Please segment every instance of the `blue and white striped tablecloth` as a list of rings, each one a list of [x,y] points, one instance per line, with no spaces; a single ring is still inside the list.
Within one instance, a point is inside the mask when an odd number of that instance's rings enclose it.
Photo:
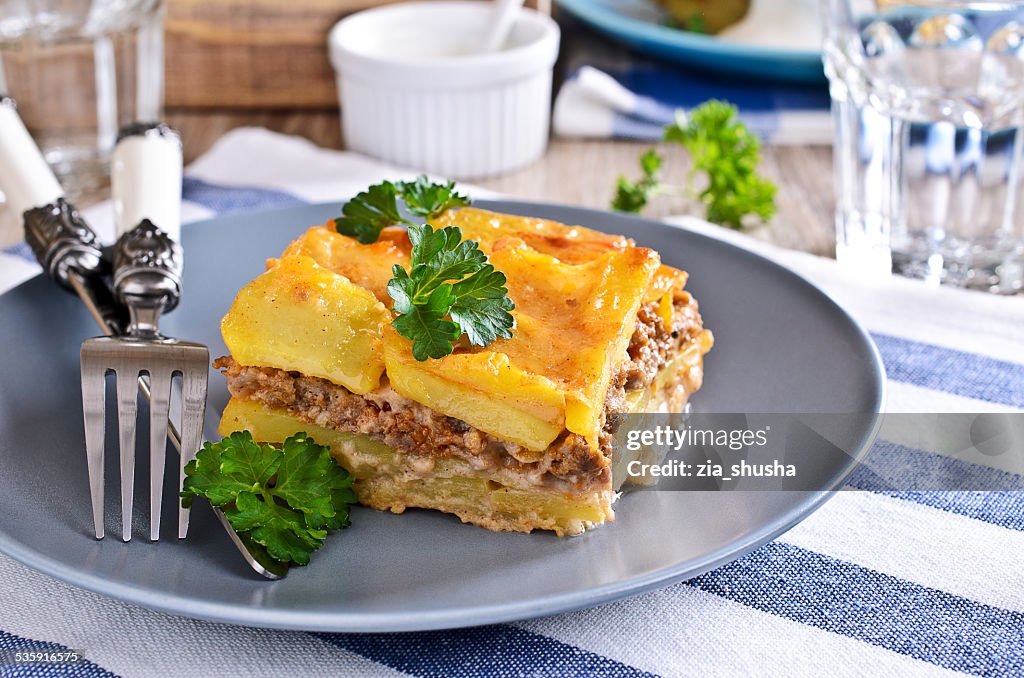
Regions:
[[[885,492],[864,473],[851,482],[862,491],[838,493],[817,512],[781,538],[728,565],[686,582],[594,609],[499,626],[429,633],[351,635],[250,629],[169,616],[76,589],[0,556],[0,649],[72,648],[83,651],[90,662],[70,669],[29,670],[0,666],[0,675],[164,676],[168,675],[265,676],[342,675],[515,676],[815,676],[940,675],[955,672],[991,676],[1024,675],[1024,494],[1008,492]],[[801,273],[827,290],[872,332],[887,367],[890,412],[1024,412],[1024,301],[932,287],[904,279],[872,284],[840,271],[832,261],[772,248],[685,217],[679,222],[753,248]],[[304,141],[254,129],[231,132],[189,169],[185,190],[187,218],[343,198],[380,179],[410,176],[361,157],[319,149]],[[21,246],[9,244],[0,255],[0,288],[6,289],[38,271]],[[910,464],[943,459],[935,452],[882,440],[871,453]],[[88,213],[94,224],[110,226],[103,206]]]

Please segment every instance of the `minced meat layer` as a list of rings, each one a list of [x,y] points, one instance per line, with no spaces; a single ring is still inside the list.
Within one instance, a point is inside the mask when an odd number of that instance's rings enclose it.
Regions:
[[[626,391],[647,388],[656,374],[680,348],[701,333],[701,320],[691,296],[684,293],[676,300],[672,328],[666,326],[654,303],[641,307],[625,361],[612,383],[605,406],[603,426],[596,450],[584,437],[566,430],[543,452],[530,451],[512,442],[503,441],[456,418],[450,417],[396,394],[385,382],[378,390],[361,396],[327,380],[273,368],[240,365],[230,357],[220,357],[213,365],[224,372],[232,397],[257,401],[272,409],[282,409],[301,420],[338,431],[364,434],[410,456],[428,459],[451,456],[467,460],[479,471],[503,468],[528,478],[531,484],[556,484],[580,491],[607,486],[610,480],[611,446],[615,415],[623,410]]]

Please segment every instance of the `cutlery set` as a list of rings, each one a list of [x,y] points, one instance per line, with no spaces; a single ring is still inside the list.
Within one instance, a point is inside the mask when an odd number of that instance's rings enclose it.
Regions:
[[[102,248],[98,237],[70,202],[20,118],[13,99],[0,95],[0,185],[15,215],[23,215],[26,241],[48,277],[79,296],[105,336],[84,340],[81,351],[81,375],[87,463],[96,539],[104,538],[104,472],[106,380],[109,373],[115,374],[120,449],[121,535],[126,543],[132,536],[138,392],[150,401],[150,541],[159,540],[167,440],[180,452],[176,495],[181,489],[186,465],[201,447],[210,360],[207,346],[161,335],[159,317],[175,308],[181,298],[183,257],[180,242],[182,147],[179,133],[161,123],[136,123],[123,127],[112,155],[111,188],[118,238],[112,248]],[[287,573],[256,543],[235,533],[219,508],[214,507],[217,517],[252,569],[271,580]],[[178,506],[178,538],[185,538],[188,528],[189,510]],[[171,419],[172,403],[180,400],[181,429]],[[176,394],[174,378],[180,377],[180,399]]]

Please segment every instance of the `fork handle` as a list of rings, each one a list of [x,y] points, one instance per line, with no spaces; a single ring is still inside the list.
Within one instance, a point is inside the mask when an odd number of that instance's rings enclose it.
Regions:
[[[180,210],[182,167],[182,149],[180,137],[176,131],[161,123],[135,123],[122,129],[112,156],[112,194],[119,237],[114,249],[113,264],[113,282],[116,295],[129,309],[132,318],[129,334],[157,334],[160,314],[174,308],[180,299],[182,282],[182,251],[180,245]]]
[[[180,242],[181,219],[180,214],[182,176],[182,142],[178,132],[165,124],[136,122],[122,128],[112,155],[111,173],[112,197],[118,236],[125,234],[147,219],[166,233],[171,240]]]
[[[72,204],[65,200],[63,190],[19,116],[12,98],[0,94],[0,185],[13,211],[24,220],[26,240],[40,264],[49,276],[67,288],[71,288],[69,276],[73,271],[87,277],[99,273],[104,266],[97,236],[81,217]]]

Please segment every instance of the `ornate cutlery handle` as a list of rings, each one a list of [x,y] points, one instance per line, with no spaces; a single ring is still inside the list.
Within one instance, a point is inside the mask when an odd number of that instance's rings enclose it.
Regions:
[[[26,240],[40,264],[49,276],[68,289],[72,288],[68,273],[74,271],[86,277],[100,272],[103,267],[102,255],[96,235],[70,203],[65,200],[63,191],[17,112],[14,100],[0,94],[0,184],[14,213],[24,219]]]
[[[177,132],[162,123],[135,123],[122,129],[112,156],[112,194],[118,238],[113,257],[113,283],[116,297],[130,309],[131,321],[128,334],[140,336],[158,336],[159,316],[175,307],[181,298],[183,253],[179,244],[182,165],[182,144]]]
[[[97,237],[72,204],[66,200],[62,189],[19,116],[13,99],[0,94],[0,186],[16,216],[22,217],[25,228],[25,240],[49,277],[80,296],[97,322],[115,332],[124,325],[123,315],[103,277],[109,269],[109,262],[103,259]]]

